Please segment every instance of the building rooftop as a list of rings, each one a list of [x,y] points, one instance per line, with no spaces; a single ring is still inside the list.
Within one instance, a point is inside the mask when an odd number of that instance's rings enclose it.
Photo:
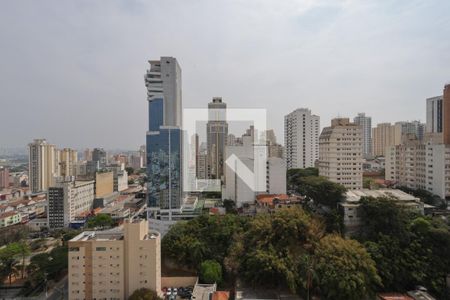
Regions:
[[[420,199],[402,191],[397,189],[382,189],[376,190],[362,189],[360,190],[348,190],[346,193],[346,202],[352,202],[357,203],[363,197],[372,197],[376,198],[383,197],[394,197],[401,201],[409,201],[420,202]]]
[[[406,295],[398,293],[383,293],[378,295],[378,299],[383,300],[414,300],[414,299]]]

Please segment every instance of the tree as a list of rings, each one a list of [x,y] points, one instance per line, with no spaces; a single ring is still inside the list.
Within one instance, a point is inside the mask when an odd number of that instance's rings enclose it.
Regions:
[[[17,257],[20,252],[20,247],[18,243],[10,243],[5,247],[0,250],[0,268],[2,277],[8,277],[10,286],[12,282],[12,276],[16,276],[19,272],[18,263]]]
[[[313,218],[300,208],[294,208],[286,209],[281,209],[272,214],[260,214],[250,221],[248,229],[243,233],[243,237],[239,237],[242,241],[245,250],[237,251],[236,255],[240,255],[230,261],[240,260],[238,273],[243,280],[255,285],[275,286],[282,285],[288,286],[293,293],[303,286],[302,280],[299,276],[303,258],[303,255],[312,254],[317,243],[324,234],[324,226],[317,218]]]
[[[110,215],[104,214],[99,214],[89,219],[87,223],[88,228],[105,228],[112,227],[112,226],[114,223]]]
[[[236,214],[237,213],[235,201],[229,199],[225,199],[224,201],[223,199],[223,206],[225,207],[226,213]]]
[[[22,266],[21,264],[22,269],[21,272],[21,276],[22,280],[24,278],[25,268],[26,267],[25,262],[25,258],[29,256],[31,253],[30,248],[26,242],[22,241],[17,244],[17,254],[21,257],[22,261]]]
[[[222,266],[217,261],[213,260],[207,260],[203,262],[202,261],[200,268],[200,278],[203,283],[209,283],[209,284],[222,282]]]
[[[128,175],[132,175],[134,173],[134,169],[131,167],[126,167],[125,169],[128,174]]]
[[[354,240],[344,239],[337,235],[326,235],[319,243],[315,253],[315,256],[317,260],[316,269],[321,296],[325,299],[350,299],[364,299],[368,296],[374,295],[376,289],[381,283],[380,277],[378,276],[375,264],[366,250],[360,243]]]
[[[130,297],[127,299],[132,300],[158,300],[163,299],[159,297],[155,291],[145,288],[141,288],[139,289],[134,291]]]

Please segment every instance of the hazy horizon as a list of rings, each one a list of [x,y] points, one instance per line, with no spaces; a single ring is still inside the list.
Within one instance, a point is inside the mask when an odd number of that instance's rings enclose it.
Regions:
[[[0,148],[24,147],[35,138],[44,138],[59,147],[121,149],[133,150],[144,144],[148,121],[144,74],[149,66],[148,60],[166,56],[176,56],[182,69],[183,106],[187,108],[206,108],[212,97],[221,96],[230,108],[268,108],[268,127],[275,129],[278,140],[283,142],[283,118],[295,108],[306,107],[321,117],[321,127],[329,125],[331,118],[339,115],[352,118],[360,111],[372,117],[372,124],[410,120],[425,120],[425,99],[441,94],[445,83],[450,81],[450,44],[447,38],[450,34],[450,1],[410,1],[400,4],[396,1],[213,1],[67,1],[39,1],[10,1],[2,3],[0,13],[0,37],[3,41],[0,58],[2,69],[0,77],[2,128],[0,132]]]

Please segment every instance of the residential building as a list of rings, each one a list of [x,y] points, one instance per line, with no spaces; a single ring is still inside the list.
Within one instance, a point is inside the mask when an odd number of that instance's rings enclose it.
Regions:
[[[135,154],[132,154],[130,158],[130,166],[135,170],[139,170],[144,167],[143,162],[143,156],[139,153]]]
[[[92,159],[92,154],[93,154],[92,150],[88,148],[87,147],[84,151],[83,155],[83,159],[86,161],[92,161],[93,157]]]
[[[412,209],[422,214],[424,213],[424,204],[420,200],[420,199],[402,191],[397,189],[384,189],[374,190],[363,189],[359,190],[347,190],[345,200],[338,204],[343,215],[343,220],[347,233],[356,232],[361,225],[362,217],[361,213],[359,209],[361,197],[371,197],[375,198],[386,197],[391,199],[403,207]]]
[[[285,140],[285,154],[287,166],[287,169],[298,168],[303,168],[314,167],[316,161],[319,157],[319,141],[320,119],[318,115],[312,115],[310,109],[300,108],[285,116],[284,126]]]
[[[78,300],[109,299],[128,299],[135,290],[142,288],[147,288],[157,292],[161,297],[161,265],[160,234],[155,231],[149,231],[147,221],[137,220],[132,222],[125,222],[122,232],[115,229],[107,231],[85,231],[68,242],[68,281],[69,285],[68,290],[69,299]]]
[[[208,111],[207,134],[207,144],[208,166],[208,170],[209,172],[208,177],[214,179],[221,179],[223,175],[224,153],[224,149],[227,142],[228,132],[228,124],[226,121],[226,103],[222,101],[222,97],[214,97],[210,103],[208,103]]]
[[[77,151],[69,148],[64,148],[57,151],[59,158],[59,176],[64,177],[71,176],[75,176],[76,174],[76,166],[78,159]]]
[[[160,215],[167,212],[169,224],[172,220],[172,212],[180,209],[183,197],[182,162],[182,152],[181,111],[182,107],[181,88],[181,69],[176,59],[172,57],[161,57],[160,60],[149,60],[150,67],[145,76],[145,85],[147,89],[147,97],[149,112],[149,127],[146,138],[147,168],[148,218],[156,221]]]
[[[4,189],[9,187],[10,180],[9,179],[10,176],[8,168],[2,167],[0,167],[0,190]]]
[[[450,84],[446,84],[444,88],[443,95],[443,143],[447,145],[450,145]]]
[[[2,228],[18,224],[21,222],[21,216],[19,212],[15,211],[10,211],[8,212],[0,213],[0,228]]]
[[[323,129],[319,139],[319,175],[328,178],[330,181],[341,184],[349,189],[362,189],[362,165],[363,161],[362,154],[363,149],[362,142],[362,131],[361,126],[350,122],[348,118],[336,118],[331,121],[331,126],[327,127]]]
[[[401,143],[401,130],[400,126],[396,126],[389,123],[380,123],[372,129],[372,152],[375,157],[381,156],[385,156],[386,147],[399,144]]]
[[[68,227],[71,222],[75,220],[75,217],[92,209],[94,200],[94,192],[95,186],[94,181],[77,181],[71,179],[67,180],[56,181],[56,184],[48,189],[48,224],[50,229]]]
[[[225,184],[222,194],[222,199],[229,199],[235,201],[238,208],[247,203],[254,203],[256,195],[263,193],[274,194],[286,194],[286,164],[283,159],[276,157],[267,157],[267,145],[263,144],[259,145],[255,143],[253,135],[242,135],[242,145],[226,146],[225,151],[225,158],[227,159],[232,156],[238,158],[233,168],[228,165],[225,166]],[[252,182],[247,182],[250,178],[244,175],[249,170],[255,174],[251,176]],[[264,170],[264,176],[259,175],[260,170]]]
[[[304,199],[301,196],[282,194],[261,194],[256,196],[256,212],[258,213],[273,212],[279,209],[283,208],[300,207]]]
[[[361,126],[362,130],[363,152],[363,157],[365,158],[369,158],[372,154],[372,132],[371,117],[366,116],[365,113],[358,113],[358,114],[354,119],[354,123]]]
[[[58,176],[57,169],[57,159],[55,151],[55,146],[51,144],[47,143],[46,139],[36,139],[28,145],[29,149],[29,182],[32,193],[35,193],[47,190],[49,186],[53,185],[54,181],[54,178]]]
[[[419,142],[414,135],[405,136],[402,144],[388,147],[386,151],[385,172],[385,179],[399,186],[404,186],[415,189],[424,189],[440,197],[442,199],[450,198],[450,145]]]

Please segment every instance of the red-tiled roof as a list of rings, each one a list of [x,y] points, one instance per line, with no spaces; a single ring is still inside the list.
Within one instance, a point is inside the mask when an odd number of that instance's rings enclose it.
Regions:
[[[229,294],[231,294],[227,291],[217,291],[215,292],[214,292],[212,296],[212,300],[228,300],[229,298]]]

